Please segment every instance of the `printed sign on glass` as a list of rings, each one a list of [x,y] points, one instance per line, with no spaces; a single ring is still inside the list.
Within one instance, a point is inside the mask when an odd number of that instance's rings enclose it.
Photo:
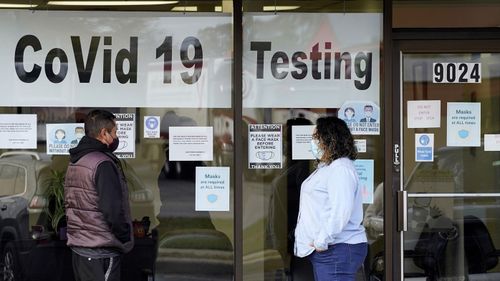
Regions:
[[[169,126],[169,161],[213,161],[213,127],[207,126]]]
[[[248,149],[249,169],[278,169],[282,168],[282,124],[249,124],[248,141]]]
[[[47,154],[58,155],[69,155],[69,149],[77,146],[85,134],[84,123],[54,123],[50,124],[46,124],[46,148]]]
[[[466,147],[479,147],[481,144],[480,136],[481,128],[481,104],[477,102],[472,103],[460,102],[449,102],[447,105],[447,146]]]
[[[114,153],[117,157],[122,158],[135,158],[135,132],[136,128],[135,121],[135,113],[113,113],[116,117],[117,131],[117,136],[119,140],[119,145]]]
[[[354,143],[357,151],[359,153],[366,153],[367,151],[367,140],[365,139],[354,139]]]
[[[145,116],[144,119],[144,138],[159,138],[160,136],[160,116]]]
[[[314,160],[315,158],[311,151],[311,144],[312,136],[315,126],[316,125],[299,125],[295,126],[292,126],[292,160]]]
[[[356,170],[357,170],[359,182],[358,187],[361,192],[364,204],[372,204],[374,199],[373,197],[374,191],[374,160],[370,159],[357,159],[354,163]]]
[[[338,108],[347,100],[371,101],[379,105],[380,87],[380,52],[382,29],[382,13],[283,13],[271,15],[258,13],[245,13],[243,19],[245,23],[243,49],[243,107],[248,108]]]
[[[380,108],[375,104],[371,102],[367,101],[348,101],[341,106],[338,112],[338,117],[346,122],[350,130],[353,135],[380,135]]]
[[[230,167],[196,167],[196,173],[195,204],[195,211],[230,211]]]
[[[500,151],[500,134],[484,134],[484,150],[487,151]]]
[[[37,149],[37,114],[0,114],[0,149]]]
[[[408,128],[439,128],[441,120],[441,100],[415,100],[413,101],[407,101],[407,123]]]
[[[79,107],[112,107],[231,108],[231,88],[232,43],[230,15],[185,17],[167,16],[156,13],[141,13],[82,11],[48,11],[38,12],[14,10],[3,10],[0,14],[0,37],[3,45],[0,49],[0,74],[3,80],[0,84],[0,94],[17,93],[0,99],[0,106],[56,106]]]
[[[433,162],[434,158],[434,134],[415,134],[415,161],[418,162]]]

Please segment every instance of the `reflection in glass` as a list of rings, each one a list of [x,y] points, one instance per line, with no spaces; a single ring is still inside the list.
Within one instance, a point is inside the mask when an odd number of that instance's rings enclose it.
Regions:
[[[157,276],[162,280],[193,280],[198,277],[204,280],[233,280],[233,270],[232,217],[229,213],[200,211],[195,211],[195,177],[196,167],[211,166],[232,166],[232,133],[227,130],[230,124],[215,124],[221,116],[231,116],[229,111],[219,111],[207,125],[208,117],[197,118],[188,111],[179,111],[167,110],[161,118],[161,134],[163,143],[157,144],[152,143],[150,149],[160,150],[159,159],[160,168],[157,179],[162,206],[159,215],[159,237],[157,266]],[[198,161],[169,161],[169,146],[168,142],[169,128],[173,126],[207,126],[214,125],[214,137],[215,159],[222,162],[215,163]]]
[[[404,267],[406,280],[414,280],[411,278],[425,277],[429,280],[443,280],[447,278],[454,280],[498,280],[500,276],[500,271],[498,267],[498,257],[500,252],[496,248],[500,238],[497,231],[500,220],[498,207],[500,198],[425,198],[419,197],[410,199],[408,205],[408,230],[405,234],[404,247]]]
[[[342,103],[351,97],[344,90],[348,87],[333,85],[329,82],[308,84],[305,80],[311,79],[311,66],[305,79],[291,79],[291,72],[286,79],[257,79],[256,74],[258,65],[252,56],[244,55],[243,62],[245,70],[243,74],[243,126],[241,136],[243,143],[243,159],[237,161],[244,162],[243,180],[243,280],[293,280],[298,281],[313,280],[312,269],[308,260],[294,257],[293,252],[294,232],[297,216],[301,183],[314,168],[314,160],[297,160],[292,158],[292,141],[291,126],[314,124],[319,116],[336,115]],[[269,57],[280,51],[291,58],[294,53],[302,51],[309,56],[312,47],[317,43],[326,46],[324,41],[332,42],[332,52],[340,48],[339,38],[333,35],[335,28],[330,26],[331,21],[329,13],[347,14],[378,13],[382,12],[382,1],[347,1],[341,2],[329,1],[299,1],[292,3],[277,0],[274,7],[266,7],[270,12],[262,13],[266,6],[273,6],[267,1],[243,1],[244,35],[244,50],[250,49],[250,41],[265,41],[267,34],[272,34],[273,42]],[[283,169],[248,169],[248,124],[281,124],[283,129]],[[374,276],[383,277],[383,266],[375,273],[373,265],[383,257],[383,209],[382,196],[378,196],[377,207],[373,207],[372,219],[376,234],[370,238],[370,248],[363,274]],[[367,143],[367,152],[359,155],[359,159],[375,159],[375,169],[374,186],[380,184],[383,178],[382,171],[384,160],[382,153],[382,138],[378,136],[361,136]],[[369,98],[376,102],[383,100],[379,90],[379,78],[373,77],[371,83],[375,94]],[[380,41],[372,44],[365,41],[355,50],[364,49],[368,44],[377,50]],[[261,65],[265,74],[270,76],[272,70],[266,61]],[[294,6],[291,14],[279,10],[285,6]],[[356,75],[353,71],[355,65],[350,68],[353,80],[347,81],[351,87]],[[324,109],[333,100],[338,100],[339,105]],[[294,70],[294,66],[277,68],[285,72]],[[354,40],[359,38],[351,37],[344,43],[355,45]],[[284,47],[276,48],[277,42],[286,42]],[[383,196],[383,186],[378,193]],[[342,73],[347,70],[342,67]],[[379,27],[371,25],[374,29]]]
[[[499,245],[498,194],[500,152],[489,144],[484,137],[488,134],[497,134],[500,129],[498,105],[500,100],[497,89],[500,82],[500,55],[493,53],[405,54],[403,58],[403,115],[402,126],[404,154],[403,187],[409,193],[408,208],[408,231],[404,233],[404,274],[406,280],[420,280],[425,277],[429,280],[499,280],[498,253],[496,246]],[[474,118],[480,123],[480,131],[470,142],[457,146],[449,141],[453,138],[468,138],[469,134],[455,135],[450,127],[449,122],[458,109],[450,113],[450,105],[458,103],[480,105],[480,114]],[[433,80],[436,62],[445,65],[468,64],[480,66],[481,83],[437,83]],[[409,116],[409,101],[439,101],[441,113],[434,115],[439,121],[440,127],[410,126],[408,120],[413,120],[418,113]],[[415,134],[434,134],[433,160],[429,162],[416,161],[416,148]],[[454,196],[431,197],[433,193],[449,194]],[[465,197],[468,193],[487,197]],[[460,123],[456,126],[466,126],[466,122]],[[429,197],[421,197],[427,193]]]
[[[247,136],[248,130],[248,124],[283,124],[283,169],[244,169],[243,214],[244,280],[291,280],[306,281],[313,280],[312,268],[307,258],[298,258],[293,255],[294,232],[298,214],[300,189],[302,183],[315,168],[314,160],[299,160],[292,158],[292,126],[306,126],[314,124],[319,116],[336,115],[338,111],[334,109],[288,108],[286,109],[244,109],[244,118],[245,124],[243,133],[244,145],[248,146]],[[369,236],[370,249],[363,270],[359,272],[358,279],[363,276],[377,278],[383,278],[383,264],[378,266],[378,271],[373,267],[382,262],[383,252],[383,185],[379,184],[374,195],[374,204],[365,204],[365,226],[373,235]],[[376,149],[381,143],[380,136],[363,136],[369,145],[366,152],[358,155],[359,159],[375,159],[375,161],[382,161],[381,149]],[[382,169],[375,169],[375,181],[381,183]],[[244,158],[248,157],[248,153],[244,153]],[[244,147],[244,152],[249,148]]]
[[[122,159],[122,167],[127,179],[136,245],[133,250],[124,257],[122,267],[122,280],[147,280],[154,275],[156,280],[233,280],[233,212],[195,212],[195,168],[202,166],[216,166],[233,167],[233,125],[231,109],[204,109],[133,108],[107,109],[113,112],[136,113],[135,134],[135,159]],[[71,251],[67,246],[61,230],[64,221],[53,227],[47,214],[55,204],[46,193],[56,175],[63,175],[69,160],[67,155],[46,155],[46,133],[38,134],[38,149],[29,151],[13,150],[0,150],[0,205],[3,209],[0,214],[0,227],[4,235],[2,241],[3,250],[1,258],[4,276],[25,277],[29,280],[53,280],[72,281]],[[168,161],[168,132],[170,126],[213,126],[214,161]],[[25,113],[34,113],[38,115],[39,128],[44,128],[47,123],[80,123],[91,108],[26,108],[2,108],[0,113],[15,113],[19,110]],[[143,138],[143,116],[160,116],[160,138]],[[230,185],[230,194],[234,194]]]
[[[472,54],[409,54],[404,56],[403,73],[403,134],[405,151],[404,160],[404,188],[410,192],[471,192],[475,193],[498,192],[499,173],[498,169],[499,151],[493,151],[485,145],[484,134],[497,134],[500,129],[499,115],[500,97],[497,90],[500,80],[500,55],[487,53],[474,53]],[[448,146],[449,139],[454,136],[449,136],[448,119],[455,112],[447,112],[448,104],[453,102],[474,103],[480,103],[482,113],[477,117],[481,131],[479,136],[473,136],[479,138],[480,146]],[[481,83],[433,83],[433,62],[468,63],[479,63],[481,67]],[[435,117],[440,119],[440,128],[408,128],[408,101],[440,101],[440,115]],[[423,133],[434,134],[434,162],[415,162],[415,133]]]

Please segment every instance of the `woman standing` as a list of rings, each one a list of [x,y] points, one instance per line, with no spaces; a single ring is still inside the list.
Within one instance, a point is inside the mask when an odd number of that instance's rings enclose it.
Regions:
[[[311,149],[318,162],[318,167],[301,185],[299,212],[295,232],[295,255],[299,257],[308,257],[313,265],[314,276],[316,281],[355,280],[356,273],[364,261],[367,254],[367,240],[364,228],[362,224],[363,216],[361,191],[358,187],[358,177],[353,161],[357,155],[352,136],[345,122],[337,117],[324,117],[318,119],[311,143]]]

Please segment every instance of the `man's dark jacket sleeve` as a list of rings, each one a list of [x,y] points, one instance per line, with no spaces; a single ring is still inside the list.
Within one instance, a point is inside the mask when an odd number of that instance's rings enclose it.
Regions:
[[[122,205],[123,198],[121,189],[120,176],[118,171],[112,163],[107,161],[100,164],[97,169],[95,177],[97,193],[98,193],[98,204],[99,210],[103,213],[105,221],[107,222],[110,227],[113,234],[123,243],[130,241],[130,226],[126,219]]]

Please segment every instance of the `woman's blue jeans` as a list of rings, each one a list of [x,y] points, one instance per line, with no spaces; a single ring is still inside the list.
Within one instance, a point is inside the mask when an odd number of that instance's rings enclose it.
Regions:
[[[313,267],[315,281],[354,281],[356,277],[357,272],[363,263],[367,254],[367,243],[352,244],[340,243],[338,244],[330,245],[328,250],[320,252],[313,252],[309,257]]]

